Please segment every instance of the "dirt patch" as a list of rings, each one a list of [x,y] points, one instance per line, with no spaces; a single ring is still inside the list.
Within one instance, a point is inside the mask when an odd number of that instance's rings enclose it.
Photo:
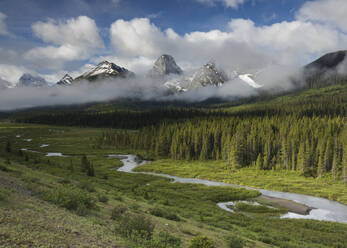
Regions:
[[[285,209],[291,212],[303,215],[308,215],[313,208],[306,205],[302,204],[292,201],[284,199],[262,195],[254,199],[260,203],[278,208]]]

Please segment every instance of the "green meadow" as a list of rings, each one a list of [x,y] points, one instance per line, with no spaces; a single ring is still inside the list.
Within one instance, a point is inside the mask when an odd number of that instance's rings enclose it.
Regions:
[[[244,200],[257,196],[259,192],[240,189],[173,183],[167,179],[155,176],[139,174],[130,174],[116,171],[122,164],[119,159],[106,157],[110,154],[125,154],[129,153],[147,155],[142,151],[120,150],[106,146],[101,146],[97,141],[103,130],[52,126],[7,123],[1,122],[0,130],[0,246],[5,247],[87,247],[189,247],[198,237],[206,237],[216,247],[346,247],[347,225],[338,223],[307,220],[280,219],[271,215],[271,209],[255,209],[249,206],[239,206],[237,213],[229,213],[215,206],[219,202],[237,200]],[[202,177],[213,170],[214,180],[232,180],[233,171],[226,174],[213,161],[209,170],[208,162],[175,162],[168,160],[160,160],[139,168],[187,176]],[[256,177],[254,171],[240,170],[243,178],[234,183],[246,182],[246,178]],[[86,156],[89,165],[93,167],[93,175],[89,176],[82,162],[82,156]],[[48,157],[46,153],[62,153],[65,157]],[[259,186],[254,178],[249,185]],[[339,185],[334,185],[336,191],[338,196]],[[295,173],[287,180],[295,180]],[[275,179],[277,175],[264,175]],[[304,183],[298,182],[298,188]],[[49,146],[41,147],[44,143]]]

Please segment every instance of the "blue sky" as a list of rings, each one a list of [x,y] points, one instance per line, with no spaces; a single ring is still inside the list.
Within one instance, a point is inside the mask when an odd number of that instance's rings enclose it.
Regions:
[[[0,79],[14,81],[23,72],[39,73],[52,81],[68,72],[76,75],[89,67],[84,64],[94,64],[103,59],[108,59],[134,70],[145,71],[156,57],[162,53],[170,52],[185,67],[190,68],[205,62],[210,58],[221,62],[224,66],[256,69],[265,63],[270,64],[303,64],[325,52],[341,49],[345,43],[347,29],[345,16],[347,5],[345,0],[316,0],[312,1],[298,0],[162,0],[64,0],[58,1],[36,0],[0,0],[0,12],[4,17],[0,21]],[[77,34],[75,40],[60,37],[69,34],[64,29],[74,33],[81,27],[86,27],[86,34]],[[222,52],[227,50],[230,58],[229,64]],[[91,43],[84,37],[89,35],[95,39]],[[16,69],[12,67],[17,67],[16,76],[8,75]],[[87,19],[79,18],[84,15]],[[70,23],[76,21],[76,25]],[[36,25],[36,31],[32,28]]]

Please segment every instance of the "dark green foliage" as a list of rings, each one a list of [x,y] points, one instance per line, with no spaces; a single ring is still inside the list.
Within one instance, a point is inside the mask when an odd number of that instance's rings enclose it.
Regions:
[[[244,246],[244,240],[241,238],[235,235],[231,235],[233,236],[228,237],[228,247],[231,248],[243,248]]]
[[[168,232],[166,231],[161,231],[160,233],[153,238],[152,244],[151,248],[177,248],[181,247],[181,242],[180,238],[174,236]]]
[[[6,166],[0,164],[0,171],[6,172],[10,172],[11,170]]]
[[[72,172],[74,172],[74,167],[71,159],[70,161],[69,168],[70,172],[74,173]]]
[[[211,240],[208,237],[204,236],[196,236],[196,237],[192,239],[190,244],[189,248],[215,248],[215,246]]]
[[[6,146],[6,151],[7,153],[11,153],[12,149],[11,146],[11,142],[8,140],[7,139]]]
[[[95,175],[94,167],[92,163],[88,160],[86,156],[84,155],[81,159],[81,168],[82,172],[86,172],[87,176],[94,177]]]
[[[106,195],[101,195],[103,194],[99,195],[98,194],[98,198],[99,202],[106,203],[107,203],[109,199],[108,198]]]
[[[119,220],[127,211],[127,208],[125,206],[121,205],[119,205],[115,206],[112,210],[111,215],[111,219],[115,220]]]
[[[59,186],[51,190],[44,195],[44,199],[66,209],[75,211],[81,215],[85,215],[88,210],[95,208],[95,203],[93,198],[88,194],[86,192],[79,189],[74,186],[70,185],[66,185],[62,186]]]
[[[335,178],[339,179],[342,172],[342,160],[344,151],[341,147],[343,142],[343,129],[347,128],[346,121],[340,118],[317,118],[300,117],[293,116],[266,118],[247,118],[195,119],[174,124],[156,126],[145,128],[137,132],[115,131],[104,132],[101,139],[106,144],[121,148],[144,149],[159,157],[168,157],[175,160],[205,160],[210,159],[227,161],[229,165],[238,168],[249,166],[255,166],[259,169],[269,170],[274,169],[295,170],[300,171],[302,175],[310,177],[320,176],[327,173],[332,172]]]
[[[178,215],[174,213],[169,211],[170,210],[159,208],[160,207],[156,207],[152,209],[150,209],[150,214],[151,214],[155,216],[164,218],[170,220],[176,221],[180,221],[180,219]]]
[[[93,184],[87,181],[84,181],[80,183],[79,186],[80,188],[89,192],[95,192],[96,190]]]
[[[136,240],[139,236],[141,239],[147,240],[151,240],[153,235],[154,227],[155,227],[151,220],[141,215],[123,215],[121,219],[120,218],[119,228],[119,232],[124,236],[128,238],[136,238]]]

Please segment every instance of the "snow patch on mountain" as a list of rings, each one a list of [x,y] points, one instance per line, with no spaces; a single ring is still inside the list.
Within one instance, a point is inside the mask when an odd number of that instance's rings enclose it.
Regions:
[[[242,81],[246,83],[250,86],[254,88],[260,88],[264,86],[262,85],[261,85],[255,82],[254,78],[252,74],[241,74],[237,76],[239,77],[238,78],[242,80]]]
[[[125,68],[119,66],[113,63],[106,61],[104,61],[100,63],[95,67],[89,71],[76,78],[75,80],[86,80],[93,81],[99,79],[115,78],[118,77],[124,78],[131,77],[135,76],[135,74]]]
[[[68,74],[66,74],[63,78],[56,83],[56,85],[64,86],[68,86],[72,84],[73,80],[73,78]]]

